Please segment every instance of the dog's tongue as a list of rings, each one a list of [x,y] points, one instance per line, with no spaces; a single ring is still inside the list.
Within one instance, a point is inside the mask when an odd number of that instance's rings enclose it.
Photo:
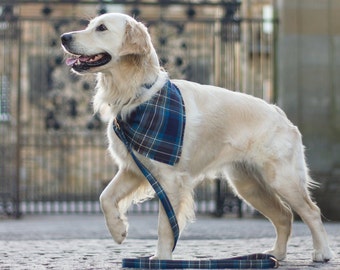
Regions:
[[[71,66],[77,62],[78,60],[78,58],[67,58],[66,61],[66,65]]]
[[[82,62],[84,62],[88,61],[91,57],[87,56],[81,56],[77,58],[73,57],[71,58],[67,58],[66,60],[66,64],[69,66],[71,66],[75,64],[78,60]]]

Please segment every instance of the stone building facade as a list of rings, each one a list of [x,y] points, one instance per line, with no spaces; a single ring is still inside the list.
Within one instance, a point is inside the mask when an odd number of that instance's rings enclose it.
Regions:
[[[340,1],[334,0],[280,0],[276,2],[279,21],[277,64],[277,77],[278,103],[286,112],[288,116],[299,128],[303,136],[307,158],[313,178],[321,183],[321,187],[313,192],[315,198],[328,219],[333,220],[339,220],[340,190],[340,78],[339,74],[340,66]]]

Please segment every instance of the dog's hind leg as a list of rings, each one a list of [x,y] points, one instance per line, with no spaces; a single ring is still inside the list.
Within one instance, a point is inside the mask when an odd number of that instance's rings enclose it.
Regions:
[[[295,168],[290,164],[285,167],[279,165],[276,171],[277,177],[276,181],[274,184],[274,188],[279,195],[291,206],[308,226],[311,232],[313,239],[314,252],[313,253],[313,261],[320,262],[328,261],[333,257],[333,253],[330,248],[328,242],[327,234],[322,223],[320,210],[317,206],[311,199],[307,188],[308,182],[311,182],[306,169],[302,170],[302,171]]]
[[[127,236],[128,225],[127,220],[125,213],[128,207],[132,203],[133,199],[133,195],[137,190],[142,188],[149,183],[138,175],[130,171],[120,170],[113,179],[104,190],[100,196],[100,200],[101,208],[104,214],[106,220],[106,224],[113,238],[117,243],[121,244]]]
[[[238,163],[233,165],[229,172],[229,180],[236,193],[271,221],[275,228],[276,232],[276,240],[272,249],[265,252],[275,256],[279,260],[283,260],[286,256],[287,243],[291,233],[293,215],[289,207],[283,203],[279,197],[265,184],[260,173],[255,168],[243,163]]]

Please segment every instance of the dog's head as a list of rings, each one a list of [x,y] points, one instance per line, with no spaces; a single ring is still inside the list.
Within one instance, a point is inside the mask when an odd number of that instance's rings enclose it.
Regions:
[[[97,17],[90,22],[85,30],[77,31],[66,33],[61,36],[62,47],[70,57],[66,59],[66,64],[72,67],[73,70],[78,73],[90,73],[103,72],[111,67],[122,57],[128,55],[145,55],[149,53],[152,47],[150,37],[145,26],[127,15],[115,13],[109,13]]]

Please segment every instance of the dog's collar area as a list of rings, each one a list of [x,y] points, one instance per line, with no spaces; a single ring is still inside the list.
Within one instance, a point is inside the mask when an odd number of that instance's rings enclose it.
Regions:
[[[158,79],[158,75],[155,80],[151,83],[146,83],[142,85],[143,88],[150,89],[154,86]]]
[[[130,102],[127,103],[131,103],[136,101],[142,97],[147,91],[148,90],[150,90],[156,83],[158,79],[158,75],[155,80],[151,83],[146,83],[141,85],[141,86],[138,93],[135,96],[135,97],[128,101]]]
[[[157,75],[156,79],[151,83],[146,83],[141,85],[139,90],[135,96],[136,97],[134,97],[130,99],[122,105],[126,105],[130,103],[130,104],[138,101],[143,95],[157,83],[159,76]],[[113,103],[109,103],[108,106],[110,106],[110,107],[117,104],[114,101]]]

